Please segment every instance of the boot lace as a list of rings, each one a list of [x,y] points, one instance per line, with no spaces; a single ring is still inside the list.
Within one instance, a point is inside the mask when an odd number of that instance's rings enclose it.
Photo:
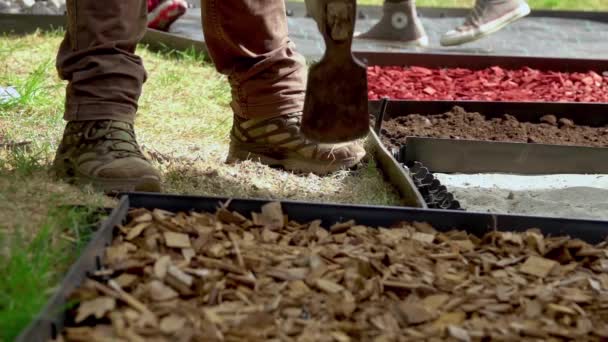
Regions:
[[[480,26],[482,22],[483,15],[488,7],[489,1],[483,0],[477,0],[476,3],[468,17],[467,17],[463,26],[467,26],[471,27]]]
[[[102,120],[89,123],[84,132],[84,138],[85,144],[90,144],[97,145],[101,143],[110,151],[111,151],[119,158],[134,157],[145,159],[138,145],[132,124],[110,120]]]

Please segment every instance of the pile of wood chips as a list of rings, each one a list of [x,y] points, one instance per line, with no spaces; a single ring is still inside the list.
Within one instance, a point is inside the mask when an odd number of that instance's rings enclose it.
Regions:
[[[120,229],[113,243],[106,251],[105,268],[87,280],[74,296],[81,303],[74,311],[73,321],[60,339],[71,341],[253,341],[261,340],[293,341],[443,341],[518,340],[557,341],[561,340],[596,341],[608,338],[608,244],[593,245],[565,237],[544,237],[535,229],[524,233],[493,232],[480,239],[461,231],[439,233],[426,223],[402,223],[391,229],[377,229],[346,222],[324,229],[318,221],[305,224],[287,220],[278,203],[269,203],[260,214],[253,213],[251,220],[221,207],[217,213],[172,213],[161,210],[135,210],[130,213],[131,221]]]

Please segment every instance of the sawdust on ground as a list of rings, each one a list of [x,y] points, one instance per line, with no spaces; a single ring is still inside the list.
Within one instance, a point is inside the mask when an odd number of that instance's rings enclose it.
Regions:
[[[312,174],[296,174],[272,168],[253,161],[247,161],[230,165],[224,163],[227,152],[227,146],[222,144],[208,145],[203,149],[196,145],[186,146],[180,151],[160,144],[157,149],[146,148],[145,150],[164,175],[164,192],[179,194],[217,196],[244,198],[279,199],[301,200],[330,203],[367,204],[372,205],[397,205],[401,202],[399,196],[393,187],[384,181],[382,173],[375,167],[375,163],[370,158],[357,169],[350,171],[341,171],[334,174],[322,177]]]

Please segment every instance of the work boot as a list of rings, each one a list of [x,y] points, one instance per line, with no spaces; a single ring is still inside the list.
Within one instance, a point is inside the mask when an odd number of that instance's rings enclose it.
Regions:
[[[459,45],[465,43],[474,41],[493,33],[503,28],[509,24],[517,20],[526,16],[530,13],[530,8],[524,0],[476,0],[475,6],[463,24],[455,29],[444,34],[441,39],[441,45],[446,46]]]
[[[428,46],[428,37],[422,24],[418,17],[415,4],[415,0],[407,0],[400,2],[385,2],[383,6],[383,15],[380,21],[377,23],[368,31],[355,37],[357,39],[363,39],[380,40],[398,42],[404,46],[418,46],[423,47]]]
[[[59,177],[71,180],[78,184],[90,184],[106,193],[134,191],[155,192],[160,192],[160,176],[157,171],[143,155],[136,140],[133,125],[125,122],[108,120],[99,120],[95,121],[73,121],[68,123],[65,129],[62,141],[57,151],[53,167]]]
[[[365,149],[356,142],[337,144],[323,144],[315,143],[304,138],[300,131],[302,112],[270,118],[262,119],[244,119],[235,115],[231,135],[230,149],[226,163],[232,163],[244,160],[254,160],[270,166],[278,166],[290,171],[304,173],[312,173],[323,175],[343,169],[348,169],[358,164],[365,155]]]

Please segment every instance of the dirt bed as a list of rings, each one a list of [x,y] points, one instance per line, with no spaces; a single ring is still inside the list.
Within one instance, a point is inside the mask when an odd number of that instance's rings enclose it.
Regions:
[[[249,219],[223,208],[215,214],[203,213],[175,214],[159,210],[138,210],[131,212],[131,221],[119,230],[112,245],[106,251],[105,268],[86,282],[75,295],[80,304],[75,308],[63,336],[65,341],[262,341],[416,341],[547,340],[556,341],[567,340],[588,341],[608,337],[608,249],[606,243],[594,246],[568,237],[545,237],[533,230],[523,233],[491,232],[481,239],[458,230],[442,234],[426,223],[401,223],[390,229],[376,229],[347,222],[323,228],[320,221],[301,223],[288,220],[278,203],[270,203]]]
[[[488,118],[478,113],[470,113],[456,106],[452,111],[442,114],[424,116],[415,114],[395,118],[384,123],[382,133],[382,140],[388,146],[396,147],[404,144],[407,136],[459,139],[550,144],[587,146],[594,147],[608,147],[608,127],[593,127],[578,125],[568,118],[558,118],[551,115],[545,116],[541,119],[541,123],[521,122],[511,115],[505,115],[500,118]]]

